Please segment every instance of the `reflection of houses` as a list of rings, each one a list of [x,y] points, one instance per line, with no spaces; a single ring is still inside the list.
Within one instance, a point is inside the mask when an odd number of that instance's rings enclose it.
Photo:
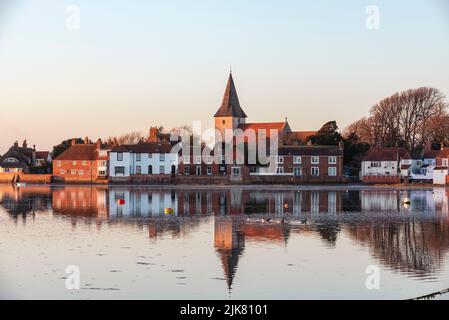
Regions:
[[[284,191],[280,192],[274,191],[249,190],[232,188],[228,189],[211,191],[205,190],[187,190],[183,189],[178,191],[178,210],[179,214],[191,215],[196,214],[216,214],[220,215],[245,214],[267,214],[267,213],[279,215],[288,214],[294,214],[298,215],[302,212],[321,213],[333,213],[341,211],[342,204],[341,197],[341,193],[336,191],[328,191],[324,192],[316,191]]]
[[[175,191],[159,190],[146,190],[119,188],[113,188],[109,190],[109,213],[111,218],[136,217],[154,217],[164,215],[165,208],[172,208],[174,211],[173,216],[178,216],[178,196]]]
[[[46,211],[50,209],[50,205],[51,191],[49,187],[43,186],[29,186],[21,188],[15,186],[11,184],[0,184],[0,205],[6,209],[9,213],[13,215],[33,213],[41,211]]]
[[[67,186],[65,187],[57,188],[52,191],[52,205],[55,213],[74,216],[87,217],[93,217],[99,219],[108,219],[108,202],[107,196],[108,192],[107,188],[99,187],[83,187]]]

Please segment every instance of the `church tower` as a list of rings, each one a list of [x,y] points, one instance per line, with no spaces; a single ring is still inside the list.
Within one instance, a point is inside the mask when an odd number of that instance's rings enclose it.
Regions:
[[[215,129],[219,130],[224,138],[224,131],[227,129],[231,129],[235,130],[240,125],[245,123],[247,117],[245,113],[242,109],[240,105],[232,74],[230,73],[225,92],[223,98],[222,103],[220,107],[214,116],[215,120]]]

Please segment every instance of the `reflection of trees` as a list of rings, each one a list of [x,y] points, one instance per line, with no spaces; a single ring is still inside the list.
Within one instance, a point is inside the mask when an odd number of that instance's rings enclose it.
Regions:
[[[353,224],[348,228],[349,234],[355,241],[369,246],[373,252],[374,256],[389,267],[404,272],[412,272],[416,274],[428,274],[433,272],[439,268],[444,251],[448,249],[449,245],[449,226],[447,221],[438,221],[432,220],[424,221],[408,220],[404,221],[365,222],[362,224]]]
[[[324,224],[318,224],[316,228],[316,231],[321,235],[322,239],[326,241],[326,244],[332,247],[336,244],[337,237],[340,231],[341,230],[339,225],[338,222],[332,220]]]
[[[51,207],[50,203],[51,195],[50,187],[35,187],[19,188],[9,184],[0,186],[0,205],[5,208],[8,213],[13,216],[24,215],[49,210]]]

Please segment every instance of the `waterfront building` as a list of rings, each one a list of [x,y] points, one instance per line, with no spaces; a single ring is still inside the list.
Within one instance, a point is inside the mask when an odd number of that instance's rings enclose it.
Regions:
[[[31,148],[27,146],[27,142],[25,139],[21,147],[17,141],[16,141],[4,155],[0,157],[0,173],[13,173],[17,174],[40,173],[48,173],[46,168],[48,168],[52,160],[50,152],[46,151],[37,151],[35,145]]]
[[[53,178],[55,182],[79,183],[107,183],[108,173],[108,156],[111,146],[109,145],[104,145],[100,139],[94,144],[86,137],[83,144],[77,144],[75,139],[73,139],[70,148],[55,158],[53,162]]]

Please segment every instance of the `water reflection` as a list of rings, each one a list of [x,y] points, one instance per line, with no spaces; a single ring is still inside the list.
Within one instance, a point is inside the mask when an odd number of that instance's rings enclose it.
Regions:
[[[24,223],[31,217],[36,218],[41,213],[52,211],[54,215],[69,220],[75,230],[79,221],[95,222],[99,229],[103,223],[137,225],[152,240],[167,236],[176,237],[185,237],[213,219],[213,247],[221,265],[228,290],[232,289],[239,262],[244,257],[247,243],[262,243],[286,247],[291,237],[315,237],[321,240],[323,247],[333,249],[342,237],[350,238],[357,246],[367,248],[372,257],[391,270],[417,277],[430,277],[443,268],[443,258],[449,248],[448,193],[445,189],[403,191],[395,190],[284,190],[256,190],[237,188],[206,190],[122,188],[68,186],[64,187],[29,186],[19,188],[9,185],[0,185],[0,204],[14,221],[21,217]],[[167,216],[164,212],[166,208],[173,208],[173,214]],[[409,205],[404,202],[405,198],[411,199]]]

